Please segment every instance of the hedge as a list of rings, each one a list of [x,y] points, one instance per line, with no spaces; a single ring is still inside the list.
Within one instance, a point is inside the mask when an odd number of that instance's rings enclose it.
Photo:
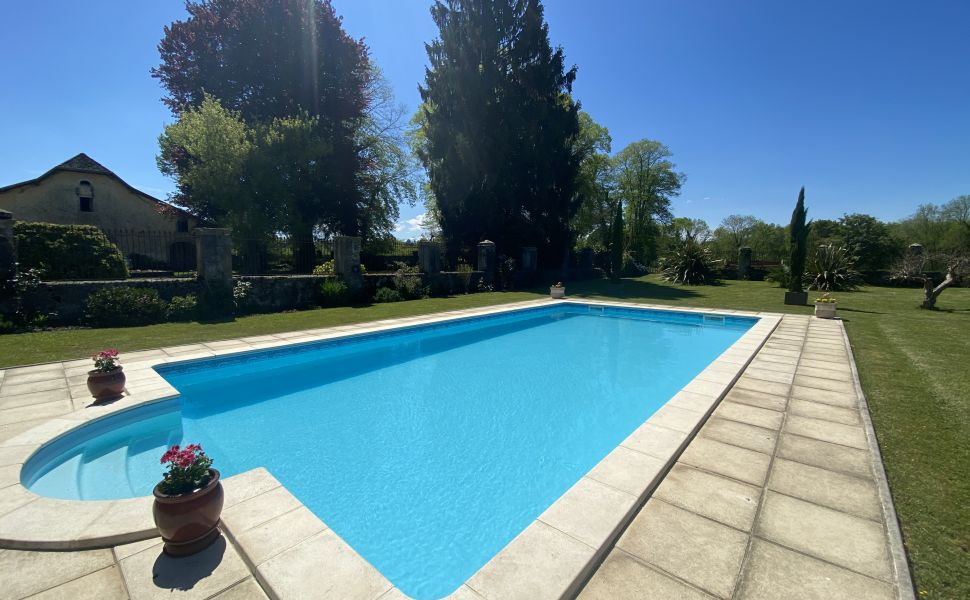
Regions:
[[[18,222],[13,226],[17,245],[19,268],[23,270],[33,268],[42,269],[44,280],[73,279],[125,279],[130,275],[121,252],[99,228],[88,225],[64,225],[45,223]]]

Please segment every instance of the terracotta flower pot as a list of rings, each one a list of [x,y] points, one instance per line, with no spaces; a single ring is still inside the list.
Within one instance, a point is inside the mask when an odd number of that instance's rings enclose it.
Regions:
[[[101,372],[94,370],[88,372],[87,386],[92,396],[97,400],[104,400],[119,397],[124,393],[126,378],[122,367],[119,366],[111,371],[105,372]]]
[[[224,493],[220,481],[220,472],[215,469],[209,469],[213,477],[205,487],[190,493],[177,495],[168,495],[160,492],[158,484],[153,491],[154,499],[153,514],[156,525],[164,542],[164,552],[173,557],[187,556],[198,552],[206,548],[218,538],[219,532],[217,528],[224,502]]]

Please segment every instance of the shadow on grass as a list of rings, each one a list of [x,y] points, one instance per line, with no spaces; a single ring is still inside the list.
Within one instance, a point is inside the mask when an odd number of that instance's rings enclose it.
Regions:
[[[618,283],[614,284],[605,280],[577,282],[568,284],[567,289],[569,295],[602,296],[624,299],[636,298],[641,299],[674,300],[702,297],[706,295],[689,287],[662,285],[638,279],[623,279]],[[698,287],[712,287],[710,286],[694,286]]]
[[[870,314],[878,314],[876,315],[888,314],[880,311],[862,310],[864,309],[850,308],[843,307],[838,309],[840,313],[841,312],[850,312]]]

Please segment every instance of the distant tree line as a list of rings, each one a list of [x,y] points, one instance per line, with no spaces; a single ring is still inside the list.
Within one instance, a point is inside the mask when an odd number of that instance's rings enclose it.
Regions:
[[[895,222],[884,222],[870,215],[857,213],[845,215],[837,220],[813,219],[808,244],[810,249],[825,245],[843,247],[854,259],[855,267],[861,271],[889,270],[906,254],[910,245],[919,243],[927,257],[940,257],[970,252],[970,196],[963,195],[941,205],[927,204],[919,206],[913,215]],[[661,246],[668,247],[683,237],[683,231],[691,231],[696,238],[708,244],[716,257],[729,261],[735,261],[740,247],[750,247],[756,260],[772,262],[783,261],[787,252],[787,228],[780,225],[767,223],[752,215],[729,215],[713,230],[702,220],[675,218],[662,233]]]

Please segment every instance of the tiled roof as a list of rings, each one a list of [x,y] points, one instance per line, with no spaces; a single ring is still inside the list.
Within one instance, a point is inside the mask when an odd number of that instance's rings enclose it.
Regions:
[[[53,168],[52,171],[59,170],[65,170],[92,173],[98,173],[106,175],[115,175],[114,173],[84,153],[80,153],[70,159]]]

